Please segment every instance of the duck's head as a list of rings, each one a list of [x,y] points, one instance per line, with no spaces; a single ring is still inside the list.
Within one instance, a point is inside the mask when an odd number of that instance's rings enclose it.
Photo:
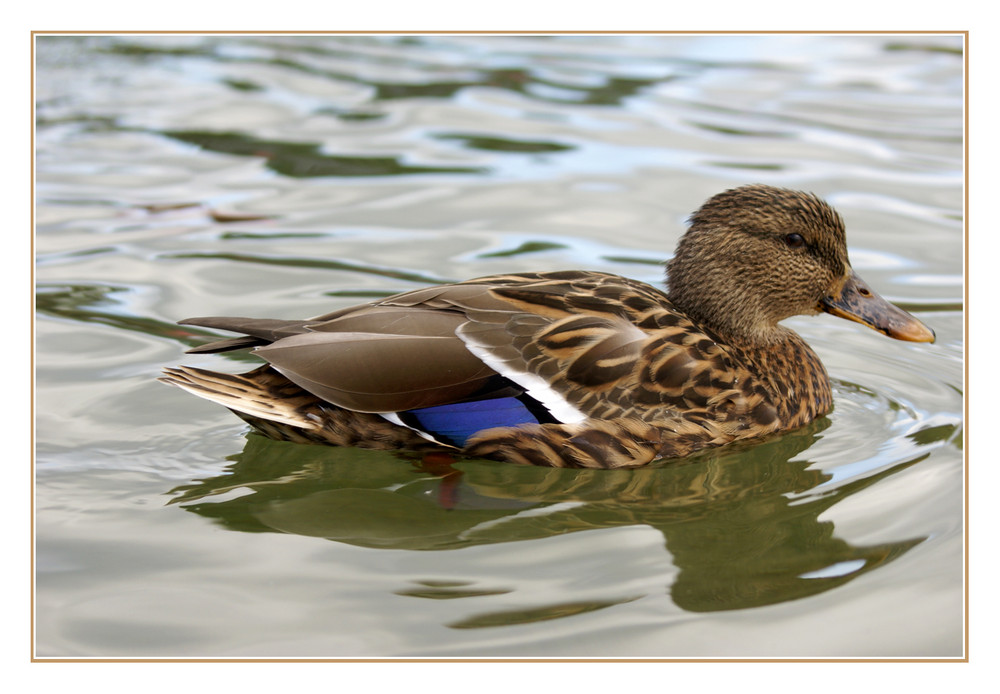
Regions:
[[[674,256],[668,263],[669,296],[677,307],[727,338],[767,342],[777,334],[777,322],[796,315],[810,315],[823,311],[861,323],[898,340],[933,342],[934,333],[913,316],[883,299],[855,274],[849,263],[843,220],[835,210],[815,195],[763,185],[752,185],[729,190],[710,198],[691,218],[689,231],[681,238]]]

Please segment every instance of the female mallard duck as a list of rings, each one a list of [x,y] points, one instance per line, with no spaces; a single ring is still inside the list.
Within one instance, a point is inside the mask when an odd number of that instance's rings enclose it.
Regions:
[[[668,293],[624,277],[595,272],[573,271],[494,276],[413,291],[307,320],[192,318],[181,323],[235,331],[245,336],[205,344],[189,351],[207,354],[251,347],[268,364],[239,376],[186,367],[168,369],[163,380],[228,407],[268,437],[293,441],[387,449],[454,448],[466,455],[547,466],[612,468],[643,465],[655,459],[685,456],[697,450],[798,427],[832,409],[829,379],[817,355],[795,332],[777,324],[790,316],[826,312],[853,320],[900,340],[932,342],[935,334],[916,319],[877,295],[850,268],[842,219],[828,204],[813,195],[756,184],[723,192],[707,201],[691,218],[691,225],[668,264]]]

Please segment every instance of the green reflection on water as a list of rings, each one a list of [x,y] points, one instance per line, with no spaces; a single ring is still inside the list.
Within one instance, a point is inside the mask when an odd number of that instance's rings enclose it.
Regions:
[[[514,624],[524,624],[573,616],[631,602],[639,598],[632,597],[619,600],[607,601],[586,601],[561,603],[538,608],[503,611],[481,614],[449,624],[451,628],[464,629],[503,626]]]
[[[510,257],[539,252],[550,250],[558,250],[570,248],[570,246],[561,243],[542,241],[528,241],[521,244],[516,248],[511,249],[479,254],[478,258],[487,258]]]
[[[165,136],[200,147],[206,150],[236,155],[264,158],[267,166],[274,171],[291,177],[302,178],[331,176],[348,177],[393,176],[423,174],[482,174],[488,170],[480,167],[413,166],[402,163],[400,157],[366,157],[323,154],[319,144],[259,139],[242,133],[186,130],[162,131]]]
[[[247,532],[281,532],[322,538],[369,548],[433,551],[542,538],[573,532],[638,525],[659,529],[679,574],[667,589],[676,605],[693,612],[743,609],[793,600],[827,591],[894,559],[925,539],[920,537],[873,545],[855,545],[836,536],[834,523],[819,518],[829,507],[925,458],[926,453],[817,495],[806,493],[832,478],[800,456],[820,435],[829,422],[821,419],[813,425],[755,446],[737,446],[654,467],[632,470],[570,470],[528,467],[474,460],[441,461],[439,457],[289,444],[252,435],[224,474],[175,488],[172,501],[229,529]],[[468,628],[546,619],[637,599],[633,594],[596,605],[550,605],[526,614],[482,615],[451,626]],[[400,594],[429,598],[426,587]]]
[[[469,588],[469,582],[449,581],[416,581],[420,587],[397,591],[397,595],[438,600],[443,600],[467,597],[478,597],[511,593],[510,589],[491,589]]]
[[[550,142],[517,140],[504,137],[461,134],[442,134],[435,137],[441,140],[451,140],[461,142],[466,148],[489,151],[512,153],[552,153],[569,151],[575,149],[573,146]]]

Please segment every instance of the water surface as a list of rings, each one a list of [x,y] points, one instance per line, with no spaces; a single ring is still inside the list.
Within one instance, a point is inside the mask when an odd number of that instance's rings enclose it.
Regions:
[[[36,655],[40,657],[955,657],[963,654],[963,48],[960,36],[768,36],[416,37],[188,36],[42,37],[37,38]],[[788,321],[817,349],[834,381],[835,411],[809,427],[754,445],[735,446],[634,471],[548,470],[469,460],[450,466],[416,455],[303,446],[264,440],[224,409],[154,382],[163,367],[181,363],[233,371],[250,368],[252,356],[183,356],[207,333],[174,324],[196,314],[304,317],[419,286],[494,273],[579,268],[618,273],[656,284],[688,216],[707,196],[750,181],[806,189],[826,197],[846,217],[852,264],[881,294],[914,312],[938,333],[933,345],[903,344],[829,316]]]

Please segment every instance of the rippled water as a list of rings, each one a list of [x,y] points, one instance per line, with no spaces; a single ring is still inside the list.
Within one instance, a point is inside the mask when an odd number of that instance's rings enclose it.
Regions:
[[[189,36],[39,37],[37,42],[36,653],[39,657],[695,656],[956,657],[963,652],[963,56],[960,36],[769,36],[415,37]],[[276,443],[251,434],[226,410],[154,382],[162,367],[181,363],[245,371],[246,356],[182,356],[202,336],[174,323],[193,314],[305,317],[418,286],[499,272],[586,268],[657,282],[690,212],[715,192],[751,181],[807,189],[824,196],[846,216],[852,264],[880,293],[916,313],[938,333],[933,345],[904,344],[828,316],[788,321],[817,349],[834,381],[835,411],[811,426],[780,437],[633,471],[554,471],[470,460],[449,467],[410,455]]]

